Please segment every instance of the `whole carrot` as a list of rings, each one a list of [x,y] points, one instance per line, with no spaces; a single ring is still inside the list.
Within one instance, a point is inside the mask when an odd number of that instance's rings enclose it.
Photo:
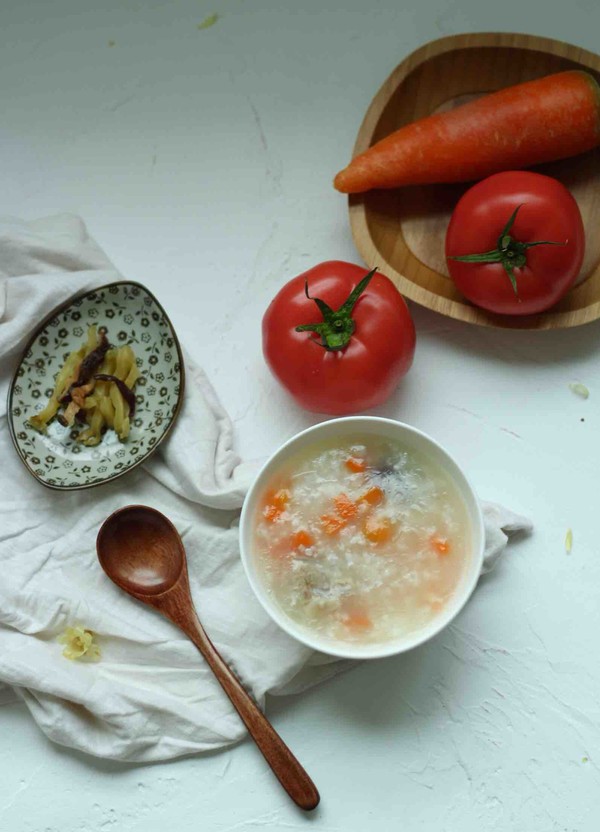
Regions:
[[[334,178],[334,188],[345,193],[357,193],[376,188],[392,188],[407,185],[466,181],[483,178],[500,171],[516,169],[572,156],[589,150],[600,144],[600,88],[596,80],[586,72],[574,70],[559,73],[500,90],[446,112],[429,116],[400,128],[358,156]]]

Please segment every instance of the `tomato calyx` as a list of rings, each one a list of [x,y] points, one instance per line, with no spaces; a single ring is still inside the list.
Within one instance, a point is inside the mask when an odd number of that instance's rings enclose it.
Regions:
[[[514,268],[523,268],[527,263],[527,257],[526,253],[529,248],[542,245],[549,245],[564,246],[568,242],[542,241],[522,242],[513,238],[510,233],[518,213],[523,204],[519,204],[514,210],[499,237],[496,248],[486,252],[455,256],[449,258],[456,261],[475,263],[501,263],[511,283],[514,293],[518,296],[517,280],[514,272]]]
[[[320,338],[312,338],[313,341],[329,351],[338,351],[344,349],[348,344],[355,330],[355,323],[352,317],[352,312],[356,303],[369,284],[378,268],[374,268],[358,283],[346,300],[337,310],[332,309],[326,302],[319,298],[313,297],[309,294],[308,280],[305,281],[305,294],[307,298],[315,302],[323,317],[323,321],[313,324],[307,324],[296,326],[294,330],[298,332],[309,331],[319,334]]]

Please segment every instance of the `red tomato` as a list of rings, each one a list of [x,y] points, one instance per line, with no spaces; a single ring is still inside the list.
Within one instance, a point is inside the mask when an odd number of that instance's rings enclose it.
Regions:
[[[450,274],[459,290],[475,304],[493,312],[520,315],[542,312],[555,304],[571,288],[579,273],[583,259],[585,242],[583,224],[577,203],[568,190],[558,181],[540,174],[526,171],[516,171],[496,174],[478,183],[465,193],[456,206],[449,225],[446,238],[446,254]]]
[[[294,278],[279,291],[265,313],[262,326],[264,356],[272,372],[300,405],[311,411],[340,415],[368,409],[385,401],[411,366],[415,347],[415,329],[406,304],[390,280],[380,273],[366,273],[364,268],[341,261],[327,261]]]

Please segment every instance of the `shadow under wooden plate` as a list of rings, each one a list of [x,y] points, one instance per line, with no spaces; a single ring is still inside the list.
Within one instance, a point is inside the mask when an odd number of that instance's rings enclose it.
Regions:
[[[554,177],[564,183],[574,195],[580,207],[586,232],[586,254],[579,281],[558,304],[545,313],[529,316],[499,316],[473,306],[460,295],[448,275],[444,254],[444,242],[447,225],[456,202],[471,184],[418,186],[353,195],[349,197],[350,224],[357,249],[369,267],[377,267],[392,279],[402,294],[418,303],[442,314],[461,320],[486,326],[532,329],[564,328],[587,323],[600,317],[600,236],[595,233],[600,221],[600,148],[583,155],[537,167],[538,171]],[[360,128],[354,149],[355,156],[403,125],[438,111],[455,106],[473,97],[524,81],[568,69],[585,69],[600,79],[600,56],[574,46],[545,38],[515,34],[486,33],[451,36],[429,43],[410,55],[395,69],[374,98]]]

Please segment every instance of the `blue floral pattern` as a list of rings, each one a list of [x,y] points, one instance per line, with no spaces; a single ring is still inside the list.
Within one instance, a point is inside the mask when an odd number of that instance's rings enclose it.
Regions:
[[[163,309],[150,292],[138,284],[121,282],[97,289],[75,299],[44,323],[28,347],[15,373],[9,397],[9,418],[11,435],[20,457],[30,472],[47,486],[59,489],[78,489],[100,484],[121,475],[144,460],[156,449],[171,427],[179,411],[184,383],[182,357],[175,333]],[[121,443],[113,431],[107,431],[100,445],[88,448],[74,440],[77,433],[59,425],[56,420],[50,423],[46,434],[42,435],[29,426],[27,419],[44,408],[55,379],[68,353],[80,347],[90,324],[106,327],[109,339],[116,345],[131,343],[141,375],[136,388],[136,410],[128,439]]]

